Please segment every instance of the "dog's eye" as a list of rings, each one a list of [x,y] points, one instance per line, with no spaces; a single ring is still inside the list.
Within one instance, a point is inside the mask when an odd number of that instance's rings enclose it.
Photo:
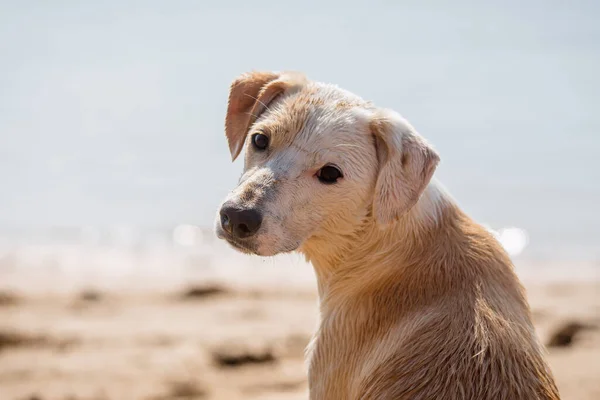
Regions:
[[[259,150],[264,150],[268,147],[269,143],[269,137],[261,133],[257,133],[252,136],[252,142],[255,148]]]
[[[316,175],[321,183],[327,184],[331,184],[336,183],[338,179],[342,178],[343,176],[340,170],[336,167],[332,165],[326,165],[318,171]]]

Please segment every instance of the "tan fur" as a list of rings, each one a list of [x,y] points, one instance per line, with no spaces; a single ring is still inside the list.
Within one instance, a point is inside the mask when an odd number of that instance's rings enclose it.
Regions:
[[[265,217],[258,235],[240,245],[217,226],[217,233],[241,250],[266,256],[296,249],[312,262],[317,276],[320,305],[320,325],[308,350],[310,399],[424,399],[541,400],[560,399],[532,324],[528,304],[509,257],[490,233],[463,213],[436,182],[430,182],[440,158],[427,142],[397,113],[379,109],[342,89],[295,78],[296,85],[283,84],[278,91],[284,95],[272,100],[256,119],[242,121],[242,111],[265,107],[241,102],[246,89],[258,100],[271,83],[281,79],[281,74],[266,74],[242,91],[233,84],[227,119],[227,137],[238,142],[252,131],[266,132],[270,138],[269,151],[257,152],[248,146],[244,177],[227,199],[243,207],[259,208]],[[344,179],[333,185],[320,185],[314,173],[326,163],[336,163],[344,172]],[[231,156],[240,151],[234,144]]]
[[[311,365],[310,374],[312,399],[559,399],[558,393],[543,356],[543,350],[535,337],[524,292],[512,270],[510,260],[487,231],[474,223],[453,205],[449,204],[443,209],[441,222],[435,227],[423,227],[412,221],[410,213],[398,223],[415,227],[409,231],[400,225],[384,232],[372,223],[366,223],[348,247],[332,260],[330,255],[323,257],[322,244],[309,240],[303,249],[312,262],[319,277],[321,306],[321,324],[310,350]]]

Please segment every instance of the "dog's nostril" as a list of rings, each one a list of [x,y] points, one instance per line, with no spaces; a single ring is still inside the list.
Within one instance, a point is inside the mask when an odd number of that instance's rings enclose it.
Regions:
[[[239,224],[237,228],[240,230],[238,231],[245,233],[245,234],[250,233],[250,230],[246,224]]]
[[[222,228],[228,232],[231,233],[231,228],[230,219],[228,215],[222,211],[220,216],[221,224]]]

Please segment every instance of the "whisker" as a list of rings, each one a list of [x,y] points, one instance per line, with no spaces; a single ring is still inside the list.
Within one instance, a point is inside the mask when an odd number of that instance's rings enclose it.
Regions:
[[[268,111],[271,111],[269,107],[267,105],[257,98],[249,94],[245,93],[243,94],[255,100],[265,107]]]
[[[258,119],[258,116],[254,114],[253,114],[250,112],[245,112],[245,114],[249,115],[255,118],[256,119]]]

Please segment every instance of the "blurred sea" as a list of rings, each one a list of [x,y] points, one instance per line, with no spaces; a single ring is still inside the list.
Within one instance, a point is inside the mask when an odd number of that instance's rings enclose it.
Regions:
[[[262,287],[300,289],[315,288],[312,267],[296,254],[286,254],[270,258],[242,255],[214,237],[213,231],[190,225],[181,225],[172,228],[138,230],[123,225],[106,231],[91,227],[79,229],[53,229],[35,232],[14,232],[0,236],[0,289],[10,289],[27,292],[54,293],[83,289],[122,290],[167,290],[196,283],[224,283],[245,288]],[[537,260],[521,256],[528,242],[526,232],[517,228],[509,228],[494,232],[514,259],[518,275],[526,282],[544,283],[553,282],[594,281],[600,279],[598,263],[581,261],[566,262],[559,260]]]
[[[170,229],[153,229],[139,230],[125,226],[104,230],[88,227],[81,229],[52,229],[34,232],[14,232],[0,236],[0,288],[37,293],[58,293],[81,289],[130,290],[165,290],[196,283],[221,283],[248,288],[266,286],[305,289],[314,282],[312,268],[297,255],[284,255],[267,259],[239,254],[214,236],[213,232],[190,225],[181,225]]]

